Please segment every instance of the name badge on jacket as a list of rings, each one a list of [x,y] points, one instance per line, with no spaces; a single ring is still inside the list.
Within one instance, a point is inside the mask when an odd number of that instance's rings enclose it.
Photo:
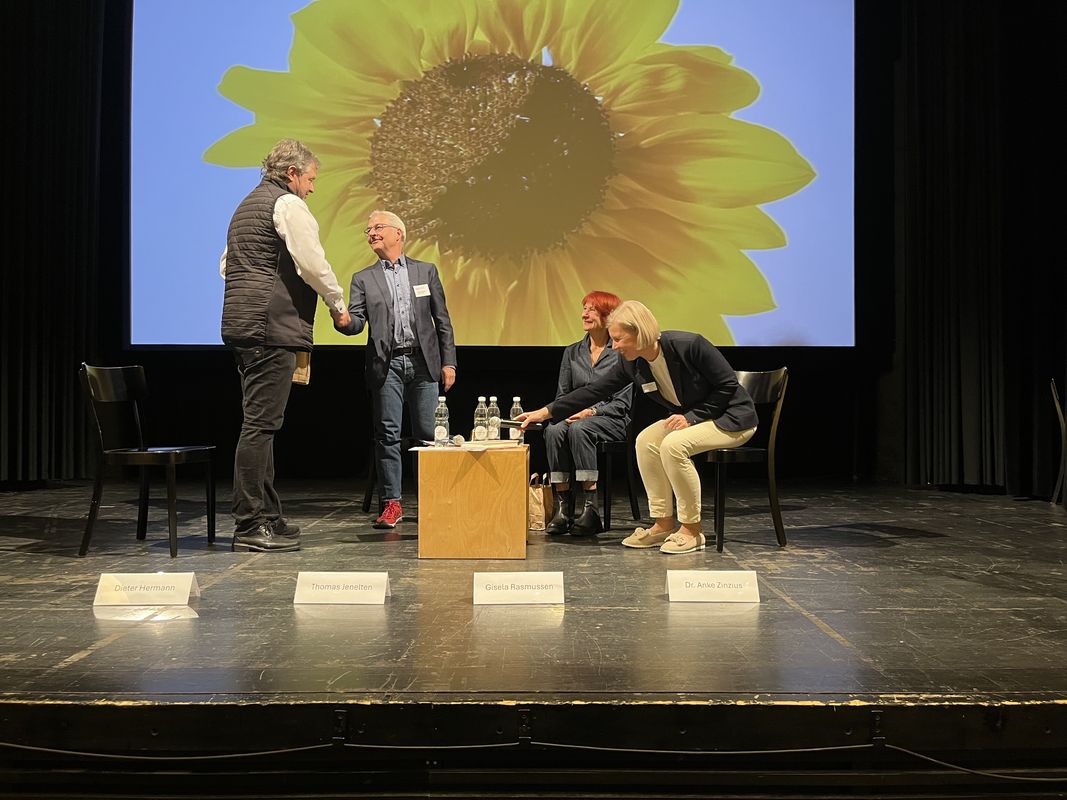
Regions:
[[[641,385],[641,388],[644,393],[650,393],[659,390],[655,381],[651,381]]]
[[[415,296],[418,297],[426,297],[430,296],[430,290],[428,284],[414,284],[412,288]]]

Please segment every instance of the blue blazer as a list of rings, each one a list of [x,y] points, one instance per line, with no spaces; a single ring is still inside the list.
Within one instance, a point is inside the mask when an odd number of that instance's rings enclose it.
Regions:
[[[748,393],[738,382],[734,371],[719,351],[702,335],[681,331],[662,331],[660,342],[661,351],[680,402],[677,406],[667,401],[657,389],[648,361],[640,357],[630,362],[620,358],[612,371],[584,387],[575,390],[552,402],[548,408],[554,419],[564,418],[600,400],[604,400],[629,383],[635,395],[641,394],[664,407],[672,414],[683,414],[691,425],[712,419],[721,430],[738,431],[756,427],[758,420],[754,405]]]
[[[356,335],[369,325],[368,341],[366,349],[366,379],[371,388],[378,389],[384,384],[392,354],[393,342],[393,303],[381,262],[378,261],[354,274],[351,280],[348,309],[351,316],[349,327],[337,329],[347,335]],[[404,255],[412,289],[411,300],[415,327],[414,332],[431,376],[438,380],[443,365],[457,366],[453,329],[437,269],[434,264],[413,259]],[[426,286],[429,294],[417,296],[415,286]]]

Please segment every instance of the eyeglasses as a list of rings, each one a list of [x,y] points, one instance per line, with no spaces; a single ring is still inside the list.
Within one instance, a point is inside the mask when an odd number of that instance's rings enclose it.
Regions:
[[[373,232],[374,233],[380,233],[383,229],[388,228],[394,228],[399,230],[399,227],[395,225],[385,224],[380,223],[369,227],[364,230],[364,234],[368,235]]]

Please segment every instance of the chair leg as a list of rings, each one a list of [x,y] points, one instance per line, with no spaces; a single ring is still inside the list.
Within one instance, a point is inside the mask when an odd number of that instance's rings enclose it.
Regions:
[[[140,488],[137,525],[136,538],[143,541],[146,537],[149,500],[149,476],[147,467],[140,467]]]
[[[787,544],[776,486],[776,482],[773,462],[768,462],[768,494],[778,545],[784,548]]]
[[[208,540],[209,545],[215,542],[216,531],[216,497],[215,474],[214,455],[213,452],[206,464],[206,479],[207,524]]]
[[[630,448],[627,453],[626,467],[627,475],[627,482],[632,518],[635,520],[641,520],[641,513],[638,500],[639,491],[637,485],[635,475],[636,470],[634,449]]]
[[[79,556],[84,557],[87,552],[95,523],[97,518],[102,495],[105,464],[102,458],[98,462],[96,475],[94,483],[94,488],[87,521],[81,545],[79,551]]]
[[[724,548],[725,518],[726,492],[726,463],[717,463],[715,481],[715,507],[714,512],[715,518],[716,551],[722,553]]]
[[[176,489],[175,466],[172,462],[166,465],[167,499],[169,533],[170,553],[172,558],[177,557],[177,526],[176,503]]]
[[[604,531],[611,530],[611,511],[613,499],[612,490],[612,485],[614,477],[612,459],[612,454],[606,451],[601,453],[602,459],[602,468],[599,473],[599,478],[601,485],[601,489],[603,509],[602,521]]]

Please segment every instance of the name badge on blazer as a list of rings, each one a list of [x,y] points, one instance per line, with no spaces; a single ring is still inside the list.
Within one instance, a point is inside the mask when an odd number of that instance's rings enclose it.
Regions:
[[[415,284],[413,287],[414,296],[419,297],[426,297],[430,296],[430,290],[428,284]]]
[[[659,390],[655,381],[651,381],[641,385],[641,388],[644,393],[649,393],[654,392]]]

